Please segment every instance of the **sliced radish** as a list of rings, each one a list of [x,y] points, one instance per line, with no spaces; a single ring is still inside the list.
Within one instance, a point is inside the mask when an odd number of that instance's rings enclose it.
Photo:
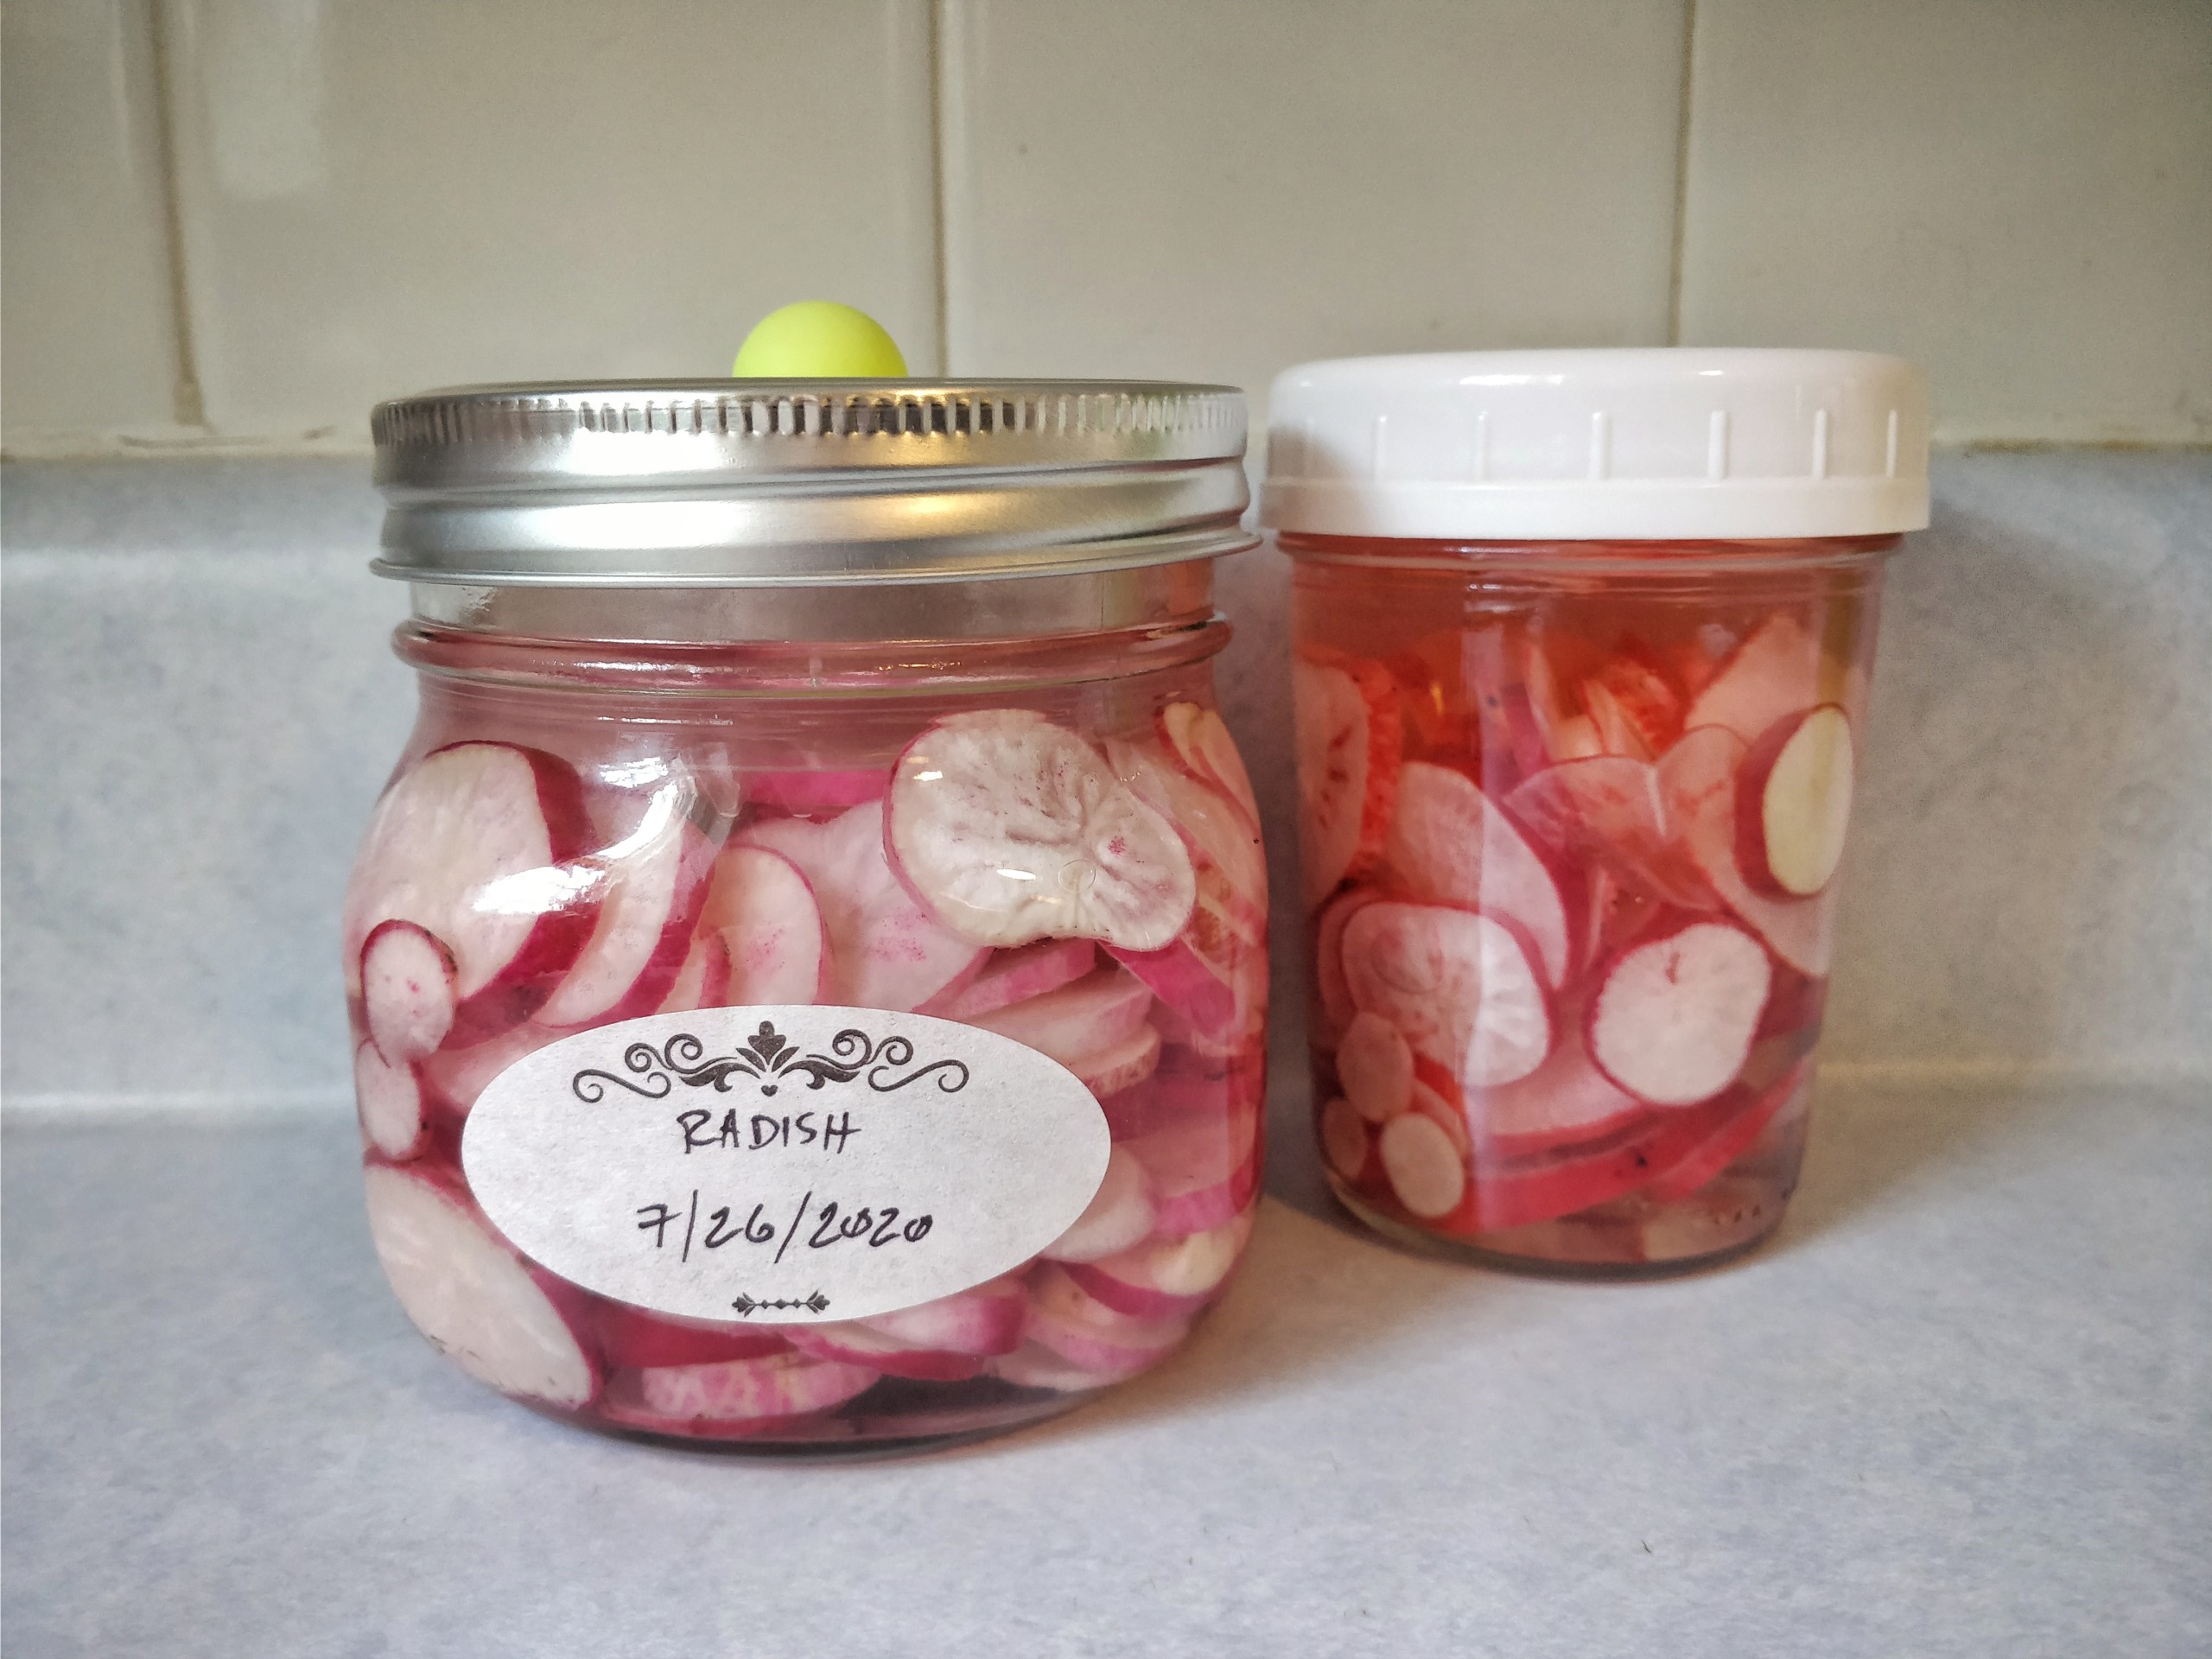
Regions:
[[[726,848],[717,860],[699,925],[721,940],[728,966],[721,1001],[723,1006],[817,1004],[828,995],[832,956],[823,914],[812,886],[792,859],[762,846],[739,844]]]
[[[1727,1086],[1742,1070],[1772,982],[1773,970],[1765,949],[1748,933],[1728,923],[1703,921],[1630,949],[1605,973],[1589,1012],[1586,1039],[1591,1056],[1610,1081],[1642,1101],[1658,1106],[1684,1106],[1710,1099]]]
[[[1080,1393],[1108,1386],[1127,1373],[1100,1375],[1076,1364],[1036,1342],[1028,1342],[1014,1352],[988,1362],[987,1370],[1010,1385],[1058,1393]]]
[[[966,1022],[1018,1041],[1066,1065],[1126,1043],[1143,1028],[1154,995],[1141,980],[1111,964],[1058,989],[972,1018]]]
[[[1261,1173],[1256,1113],[1239,1107],[1225,1117],[1206,1117],[1163,1128],[1126,1144],[1129,1153],[1143,1167],[1156,1205],[1154,1229],[1156,1236],[1178,1237],[1224,1225],[1246,1208],[1257,1193]]]
[[[1009,1277],[993,1281],[950,1295],[859,1322],[882,1336],[927,1351],[989,1357],[1010,1352],[1019,1345],[1027,1313],[1027,1294],[1019,1281]]]
[[[1570,1024],[1545,1064],[1527,1077],[1507,1085],[1468,1090],[1465,1103],[1465,1120],[1475,1141],[1484,1145],[1485,1157],[1510,1156],[1592,1141],[1630,1123],[1646,1111],[1646,1104],[1614,1084],[1592,1061],[1580,1031]]]
[[[1308,908],[1320,905],[1347,875],[1359,873],[1379,855],[1387,830],[1403,742],[1394,682],[1382,665],[1330,654],[1322,660],[1303,652],[1293,664],[1293,690],[1305,898]]]
[[[889,787],[888,768],[837,770],[796,770],[753,772],[744,776],[746,798],[759,805],[810,817],[831,814],[882,798]]]
[[[1779,721],[1754,743],[1738,767],[1736,789],[1738,862],[1752,887],[1778,897],[1802,898],[1820,893],[1833,877],[1843,854],[1853,789],[1854,754],[1851,726],[1844,710],[1831,702]]]
[[[421,1071],[425,1081],[455,1113],[465,1116],[492,1080],[521,1058],[561,1038],[563,1033],[525,1023],[485,1041],[465,1047],[442,1049],[422,1063]]]
[[[1777,721],[1821,702],[1819,689],[1822,673],[1822,653],[1819,639],[1794,615],[1779,611],[1768,618],[1733,651],[1691,705],[1685,723],[1687,729],[1719,726],[1732,732],[1745,743],[1754,742]]]
[[[820,1001],[909,1012],[974,971],[983,953],[976,944],[951,931],[927,911],[899,882],[885,857],[883,804],[871,801],[822,824],[798,818],[768,820],[747,827],[738,843],[780,854],[805,878],[830,944],[830,972]],[[780,956],[760,969],[745,969],[742,952],[758,934],[732,942],[734,990],[747,990],[753,973],[772,965],[773,982],[797,984],[804,968]],[[804,916],[779,916],[795,925],[788,936],[765,924],[804,961]]]
[[[1079,1053],[1065,1063],[1096,1096],[1116,1095],[1142,1084],[1157,1069],[1162,1051],[1161,1037],[1157,1028],[1147,1023],[1126,1037],[1107,1046]]]
[[[590,840],[581,783],[567,763],[543,752],[497,743],[467,742],[434,751],[398,779],[378,803],[353,869],[340,927],[347,994],[359,994],[362,950],[372,930],[389,920],[410,921],[442,943],[454,958],[455,1040],[475,1041],[530,1015],[550,995],[592,931],[601,874],[574,863]]]
[[[1041,1253],[1046,1258],[1065,1262],[1087,1262],[1110,1256],[1137,1243],[1151,1233],[1156,1212],[1142,1163],[1124,1146],[1114,1146],[1102,1183],[1083,1215],[1057,1240]]]
[[[1347,983],[1354,1005],[1396,1027],[1416,1055],[1426,1056],[1463,1084],[1508,1084],[1536,1070],[1550,1050],[1552,1030],[1547,998],[1527,950],[1512,929],[1484,913],[1387,901],[1363,909],[1345,925],[1342,952]]]
[[[572,1408],[588,1404],[598,1390],[598,1370],[550,1297],[525,1265],[463,1205],[435,1183],[397,1168],[375,1166],[365,1172],[368,1218],[378,1255],[404,1311],[429,1341],[480,1381],[508,1395]]]
[[[815,1359],[867,1367],[887,1376],[934,1382],[959,1382],[976,1376],[984,1367],[983,1357],[910,1345],[855,1321],[792,1328],[788,1335],[796,1351]]]
[[[1660,765],[1661,786],[1681,844],[1700,874],[1732,912],[1760,936],[1783,963],[1816,979],[1827,974],[1833,953],[1833,908],[1826,897],[1776,899],[1755,891],[1745,879],[1738,861],[1737,775],[1747,747],[1730,732],[1715,726],[1690,730],[1666,755]]]
[[[1471,1234],[1503,1231],[1580,1212],[1643,1188],[1660,1173],[1672,1167],[1707,1139],[1731,1113],[1732,1100],[1726,1097],[1698,1108],[1649,1113],[1621,1135],[1587,1146],[1540,1156],[1477,1161],[1471,1199],[1462,1216],[1454,1217],[1454,1230]]]
[[[1550,679],[1548,660],[1502,626],[1471,629],[1463,635],[1461,674],[1465,683],[1474,691],[1477,731],[1485,777],[1503,789],[1553,761],[1598,752],[1596,735],[1586,716],[1571,716],[1581,733],[1570,741],[1567,730],[1570,716],[1560,704]]]
[[[667,995],[653,1013],[688,1012],[724,1005],[732,974],[729,951],[720,933],[703,933],[696,938]]]
[[[1434,1220],[1458,1208],[1466,1191],[1466,1169],[1460,1153],[1445,1129],[1426,1113],[1408,1112],[1384,1125],[1380,1132],[1378,1151],[1381,1162],[1396,1198],[1410,1214],[1425,1220]]]
[[[794,1352],[759,1358],[641,1370],[634,1374],[639,1405],[649,1418],[671,1426],[710,1424],[728,1430],[822,1412],[858,1396],[879,1379],[873,1367],[813,1360]]]
[[[1045,937],[1087,938],[1132,950],[1155,950],[1173,940],[1189,918],[1197,889],[1191,858],[1175,826],[1117,779],[1083,739],[1030,710],[1001,709],[952,716],[923,733],[898,761],[889,798],[887,844],[906,880],[945,924],[979,944],[1014,947]]]
[[[753,1359],[789,1352],[790,1345],[779,1331],[731,1322],[696,1320],[650,1311],[627,1304],[601,1300],[595,1306],[591,1325],[607,1364],[612,1369],[667,1368]]]
[[[1357,1013],[1344,976],[1342,957],[1342,937],[1344,927],[1355,914],[1379,899],[1381,895],[1368,887],[1351,887],[1322,910],[1315,929],[1312,976],[1319,1004],[1316,1036],[1326,1043],[1337,1040]]]
[[[422,1151],[428,1137],[428,1120],[422,1086],[412,1065],[394,1065],[385,1059],[372,1042],[362,1042],[355,1051],[353,1073],[358,1113],[365,1139],[376,1152],[396,1163],[415,1156]]]
[[[1414,1054],[1404,1036],[1388,1020],[1375,1014],[1362,1012],[1351,1020],[1337,1051],[1335,1063],[1338,1083],[1360,1117],[1374,1122],[1383,1122],[1411,1107],[1414,1070]]]
[[[621,1020],[652,1012],[664,1001],[683,968],[715,861],[715,847],[683,814],[690,792],[689,786],[657,791],[639,824],[623,839],[586,861],[606,872],[594,930],[568,972],[534,1018],[550,1027],[578,1027],[588,1022]]]
[[[1385,856],[1411,897],[1431,902],[1476,907],[1520,925],[1535,941],[1547,984],[1562,983],[1570,963],[1569,927],[1558,883],[1510,820],[1465,775],[1444,767],[1413,761],[1403,767]]]
[[[1220,1227],[1177,1238],[1152,1241],[1095,1262],[1067,1264],[1064,1269],[1070,1279],[1097,1301],[1120,1313],[1144,1319],[1171,1317],[1194,1312],[1215,1295],[1241,1256],[1252,1230],[1254,1212],[1249,1209]]]
[[[968,1020],[1068,986],[1091,972],[1096,965],[1097,947],[1089,939],[1045,939],[1016,949],[993,953],[973,979],[948,995],[935,999],[921,1011],[951,1020]]]
[[[1713,897],[1675,837],[1658,773],[1649,763],[1622,756],[1606,755],[1551,765],[1524,779],[1504,800],[1505,810],[1540,844],[1568,859],[1599,863],[1643,893],[1681,906],[1712,907]]]
[[[1143,952],[1112,951],[1115,959],[1162,1001],[1177,1012],[1193,1031],[1217,1040],[1235,1036],[1242,1024],[1236,987],[1185,938],[1179,938],[1160,950]]]
[[[1186,701],[1168,704],[1160,715],[1161,730],[1189,772],[1217,788],[1231,800],[1255,827],[1260,825],[1261,815],[1248,771],[1225,722],[1217,712]]]
[[[1669,1202],[1688,1197],[1719,1176],[1753,1146],[1764,1131],[1806,1078],[1808,1065],[1803,1062],[1762,1090],[1746,1091],[1742,1106],[1681,1159],[1658,1173],[1644,1190],[1654,1201]]]
[[[1119,1313],[1088,1294],[1059,1267],[1046,1265],[1032,1281],[1028,1335],[1032,1340],[1086,1370],[1112,1381],[1148,1368],[1180,1344],[1188,1332],[1188,1319],[1179,1317],[1140,1318]]]
[[[1263,939],[1266,907],[1266,866],[1258,826],[1220,792],[1176,765],[1169,754],[1152,744],[1108,738],[1106,755],[1116,775],[1183,835],[1200,866],[1211,866],[1221,874],[1222,912],[1230,924],[1250,939]]]
[[[1325,1103],[1319,1123],[1322,1151],[1329,1165],[1347,1180],[1357,1182],[1363,1178],[1372,1149],[1368,1122],[1349,1100],[1338,1096]]]
[[[454,957],[441,942],[415,923],[389,919],[371,931],[362,948],[359,980],[367,1031],[378,1052],[391,1065],[404,1065],[437,1051],[454,1025],[458,1003]]]

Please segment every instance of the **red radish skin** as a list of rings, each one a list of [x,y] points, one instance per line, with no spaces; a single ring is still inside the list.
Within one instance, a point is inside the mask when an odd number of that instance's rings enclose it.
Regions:
[[[1408,1112],[1382,1127],[1377,1148],[1382,1165],[1398,1202],[1414,1217],[1432,1222],[1457,1210],[1466,1189],[1466,1169],[1460,1153],[1445,1129],[1426,1113]]]
[[[359,994],[361,950],[372,929],[388,920],[410,921],[442,943],[454,957],[457,1007],[451,1041],[475,1042],[531,1015],[549,996],[593,930],[600,874],[575,863],[591,840],[581,782],[569,764],[541,751],[498,743],[467,742],[433,751],[397,778],[377,804],[353,869],[341,923],[341,950],[348,995]]]
[[[1090,1262],[1109,1257],[1141,1242],[1152,1232],[1156,1212],[1143,1165],[1125,1146],[1115,1145],[1102,1183],[1083,1215],[1057,1240],[1041,1253],[1046,1259],[1069,1262]]]
[[[1236,988],[1185,939],[1179,938],[1161,950],[1147,952],[1110,951],[1115,960],[1151,990],[1160,1001],[1176,1011],[1195,1033],[1217,1040],[1232,1038],[1237,1031],[1241,1018]]]
[[[1547,998],[1528,950],[1510,926],[1480,912],[1386,901],[1360,911],[1344,930],[1343,955],[1346,979],[1354,1005],[1395,1027],[1415,1054],[1429,1058],[1463,1084],[1497,1084],[1513,1082],[1536,1070],[1550,1051],[1553,1033]]]
[[[1589,1010],[1585,1038],[1592,1060],[1615,1086],[1649,1104],[1665,1107],[1689,1106],[1711,1099],[1734,1081],[1743,1068],[1773,982],[1772,967],[1765,950],[1753,936],[1728,923],[1700,921],[1630,948],[1606,972]]]
[[[1681,1111],[1652,1112],[1636,1132],[1570,1154],[1478,1163],[1467,1205],[1450,1218],[1450,1230],[1461,1235],[1498,1232],[1578,1213],[1642,1189],[1660,1173],[1676,1165],[1710,1135],[1726,1115],[1726,1101]]]
[[[1769,617],[1729,655],[1691,705],[1685,721],[1685,729],[1714,727],[1728,729],[1746,744],[1755,741],[1777,721],[1818,703],[1823,666],[1820,640],[1796,616],[1779,612]]]
[[[572,1409],[588,1405],[599,1391],[599,1369],[543,1282],[459,1198],[439,1184],[402,1169],[378,1165],[365,1172],[370,1229],[381,1264],[404,1312],[429,1340],[479,1380],[506,1395]]]
[[[1176,1239],[1152,1241],[1093,1262],[1067,1264],[1063,1271],[1094,1300],[1119,1313],[1143,1319],[1169,1318],[1193,1313],[1216,1296],[1243,1254],[1252,1228],[1253,1212],[1249,1210],[1219,1227]]]
[[[1843,853],[1853,788],[1853,746],[1849,719],[1837,705],[1824,704],[1777,722],[1754,743],[1738,766],[1735,792],[1738,866],[1751,887],[1774,899],[1802,899],[1822,892],[1833,877]]]
[[[982,1373],[985,1361],[981,1356],[910,1347],[856,1322],[847,1322],[792,1328],[789,1333],[792,1346],[799,1352],[815,1359],[866,1367],[886,1376],[933,1382],[962,1382]]]
[[[1647,1111],[1645,1103],[1616,1086],[1591,1060],[1577,1021],[1568,1021],[1560,1042],[1538,1070],[1512,1084],[1467,1090],[1465,1109],[1470,1132],[1486,1160],[1543,1152],[1595,1141],[1629,1124]]]
[[[1364,1179],[1372,1149],[1368,1120],[1341,1096],[1327,1102],[1319,1117],[1319,1130],[1322,1150],[1328,1164],[1345,1179],[1356,1183]]]
[[[1717,1177],[1750,1150],[1780,1110],[1807,1079],[1809,1065],[1804,1062],[1762,1090],[1748,1091],[1739,1108],[1700,1143],[1654,1178],[1643,1191],[1654,1202],[1671,1202],[1688,1198]]]
[[[887,861],[884,848],[885,807],[879,802],[861,804],[823,824],[790,817],[756,823],[744,831],[738,844],[766,849],[789,860],[804,878],[815,899],[830,944],[830,972],[823,1001],[910,1012],[973,973],[983,955],[980,946],[945,927],[905,888]],[[733,950],[733,964],[741,963],[741,952]]]
[[[1184,766],[1192,775],[1222,791],[1256,830],[1262,817],[1246,766],[1224,721],[1217,712],[1187,702],[1168,704],[1160,717],[1162,733]]]
[[[721,1001],[722,1006],[816,1004],[827,999],[830,987],[832,951],[823,912],[811,883],[796,862],[779,853],[750,844],[727,847],[717,861],[701,917],[701,926],[721,938],[728,968]]]
[[[760,1358],[790,1352],[790,1345],[777,1330],[734,1323],[694,1320],[599,1298],[595,1300],[589,1327],[610,1370],[677,1367]]]
[[[1729,912],[1764,939],[1781,963],[1812,978],[1826,976],[1833,956],[1833,908],[1825,895],[1810,899],[1773,899],[1755,891],[1742,875],[1737,859],[1736,778],[1747,747],[1732,734],[1715,726],[1691,730],[1662,760],[1660,782],[1683,849]]]
[[[1361,1117],[1371,1122],[1383,1122],[1411,1107],[1415,1061],[1410,1046],[1394,1026],[1376,1014],[1361,1013],[1353,1018],[1338,1049],[1335,1060],[1338,1078],[1349,1102]]]
[[[856,1322],[886,1338],[918,1350],[986,1357],[1011,1353],[1020,1344],[1027,1313],[1027,1292],[1018,1279],[1006,1277],[923,1304]]]
[[[458,1002],[454,958],[444,944],[416,924],[391,919],[373,929],[364,942],[359,977],[365,1025],[372,1042],[388,1064],[403,1066],[431,1054],[442,1046],[454,1024]]]
[[[1533,938],[1547,985],[1562,983],[1570,963],[1568,922],[1558,881],[1507,816],[1496,807],[1474,783],[1459,772],[1422,762],[1408,762],[1402,770],[1384,856],[1407,895],[1421,901],[1473,908],[1517,924]]]
[[[594,929],[574,963],[535,1017],[543,1025],[565,1028],[632,1019],[653,1012],[667,996],[684,964],[715,861],[715,846],[681,813],[689,789],[658,792],[644,821],[629,838],[592,859],[607,873]]]
[[[353,1075],[359,1116],[365,1140],[376,1153],[394,1163],[417,1157],[427,1143],[429,1123],[422,1084],[412,1065],[393,1065],[385,1059],[372,1042],[362,1042],[355,1051]]]
[[[633,1374],[645,1426],[666,1425],[678,1433],[690,1426],[712,1425],[726,1432],[741,1425],[756,1426],[821,1412],[850,1401],[874,1384],[880,1375],[873,1367],[812,1360],[794,1352],[714,1363],[645,1369]]]
[[[1097,966],[1097,946],[1088,939],[1046,939],[1018,948],[993,953],[972,980],[918,1011],[952,1020],[969,1020],[1071,985],[1092,971]]]
[[[1188,1058],[1187,1051],[1163,1050],[1159,1069],[1142,1082],[1103,1096],[1100,1102],[1116,1142],[1138,1140],[1158,1130],[1186,1124],[1196,1119],[1217,1119],[1243,1111],[1257,1112],[1263,1098],[1264,1084],[1240,1071],[1205,1073],[1167,1069],[1169,1058]]]
[[[1086,1293],[1061,1268],[1047,1265],[1033,1277],[1028,1335],[1032,1340],[1080,1368],[1106,1380],[1119,1380],[1150,1367],[1179,1345],[1187,1332],[1188,1320],[1179,1317],[1142,1319],[1118,1313]]]
[[[886,842],[906,884],[946,925],[978,944],[1011,948],[1047,937],[1090,938],[1135,951],[1160,949],[1183,930],[1195,901],[1197,875],[1176,826],[1119,779],[1084,739],[1029,710],[1001,709],[951,716],[921,734],[896,764],[890,797]]]
[[[1348,877],[1363,873],[1380,854],[1388,828],[1402,753],[1402,734],[1395,683],[1383,665],[1307,648],[1293,663],[1294,714],[1300,811],[1300,842],[1306,906],[1319,906]]]
[[[678,974],[656,1013],[692,1012],[701,1008],[725,1006],[732,967],[728,950],[720,933],[708,933],[695,938]]]
[[[889,789],[888,767],[878,769],[764,771],[746,774],[743,784],[746,798],[757,805],[808,817],[828,816],[880,798]]]

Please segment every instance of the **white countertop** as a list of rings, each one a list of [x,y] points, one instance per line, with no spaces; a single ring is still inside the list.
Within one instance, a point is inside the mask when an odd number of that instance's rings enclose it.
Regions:
[[[1825,1090],[1807,1181],[1780,1236],[1740,1265],[1679,1281],[1606,1287],[1499,1276],[1402,1254],[1352,1230],[1319,1195],[1294,1103],[1278,1101],[1272,1189],[1245,1274],[1212,1324],[1161,1370],[1069,1417],[987,1444],[899,1463],[777,1465],[619,1443],[546,1421],[476,1387],[415,1337],[380,1282],[361,1221],[353,1125],[340,1117],[11,1122],[5,1147],[4,1615],[10,1659],[80,1656],[388,1656],[1363,1655],[2200,1655],[2212,1650],[2212,1100],[2202,1085],[2118,1092]]]

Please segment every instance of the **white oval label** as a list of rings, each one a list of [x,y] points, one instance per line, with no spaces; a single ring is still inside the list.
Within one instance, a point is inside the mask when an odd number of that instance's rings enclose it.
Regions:
[[[623,1302],[695,1319],[810,1324],[872,1317],[954,1294],[1020,1267],[1079,1218],[1101,1185],[1111,1149],[1107,1120],[1088,1089],[1057,1061],[1004,1036],[933,1017],[837,1007],[752,1006],[646,1016],[562,1039],[519,1059],[487,1085],[467,1117],[461,1148],[466,1177],[483,1212],[523,1253],[572,1282]]]

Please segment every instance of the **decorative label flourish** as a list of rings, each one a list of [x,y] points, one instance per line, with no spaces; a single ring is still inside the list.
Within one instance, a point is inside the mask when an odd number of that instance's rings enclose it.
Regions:
[[[829,1300],[817,1289],[806,1298],[758,1300],[747,1294],[740,1294],[730,1305],[741,1315],[748,1317],[758,1310],[803,1310],[817,1314],[826,1312],[830,1305]]]
[[[593,1067],[577,1071],[570,1083],[576,1097],[594,1105],[606,1100],[608,1083],[650,1100],[666,1099],[677,1083],[728,1093],[737,1077],[755,1078],[764,1096],[776,1096],[779,1080],[802,1074],[810,1090],[819,1090],[830,1083],[847,1084],[862,1077],[872,1091],[886,1094],[935,1074],[941,1093],[957,1093],[968,1085],[969,1068],[958,1059],[942,1059],[897,1075],[915,1059],[914,1044],[900,1034],[874,1039],[859,1028],[841,1029],[829,1043],[830,1053],[804,1054],[765,1020],[746,1043],[728,1054],[709,1057],[706,1045],[690,1033],[677,1033],[658,1048],[645,1041],[632,1043],[624,1052],[624,1066],[641,1082]]]

